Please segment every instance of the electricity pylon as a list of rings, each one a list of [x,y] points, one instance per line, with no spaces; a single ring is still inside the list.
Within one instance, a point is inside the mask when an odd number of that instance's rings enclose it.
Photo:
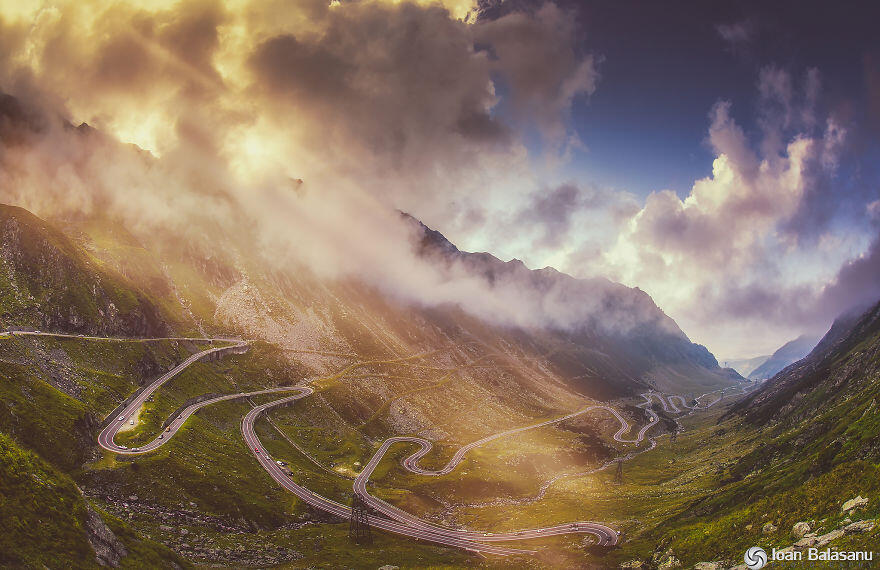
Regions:
[[[622,457],[618,457],[617,462],[617,466],[614,481],[615,484],[622,484],[623,482],[622,461]]]
[[[356,544],[372,544],[372,539],[371,529],[368,518],[369,510],[360,498],[359,495],[355,494],[353,500],[350,518],[349,536]]]

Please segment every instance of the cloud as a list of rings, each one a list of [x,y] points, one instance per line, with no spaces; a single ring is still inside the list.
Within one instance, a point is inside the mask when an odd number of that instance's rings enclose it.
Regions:
[[[753,21],[745,20],[736,22],[716,25],[715,29],[718,35],[725,43],[726,49],[736,55],[747,54],[757,35],[757,27]]]
[[[880,301],[880,233],[879,231],[867,251],[857,257],[846,262],[840,269],[832,281],[822,289],[816,306],[826,318],[833,318],[850,308]]]
[[[313,188],[346,180],[397,208],[413,212],[433,224],[459,230],[484,213],[528,196],[531,175],[522,130],[535,126],[566,149],[577,144],[576,134],[565,132],[565,118],[574,99],[596,87],[591,57],[575,53],[576,31],[565,12],[550,2],[536,11],[511,13],[496,22],[465,18],[476,9],[474,1],[326,3],[318,0],[287,5],[276,2],[198,2],[147,8],[135,3],[60,2],[47,9],[4,6],[4,63],[0,71],[0,87],[23,98],[58,97],[49,105],[76,123],[83,122],[159,155],[219,155],[237,174],[249,178],[303,178]],[[497,81],[509,86],[510,111],[500,115]],[[552,58],[552,65],[540,65],[543,57]]]
[[[816,333],[849,304],[878,295],[875,244],[866,247],[866,212],[855,213],[844,226],[834,205],[840,203],[838,174],[842,160],[852,160],[848,145],[848,131],[832,116],[821,123],[816,120],[819,80],[816,70],[808,70],[799,88],[788,72],[777,68],[764,68],[758,78],[760,138],[752,141],[731,115],[731,103],[721,101],[711,110],[707,141],[715,156],[711,176],[697,181],[684,199],[668,189],[649,194],[642,208],[619,228],[617,241],[593,267],[598,271],[644,288],[687,330],[701,330],[699,338],[712,346],[739,346],[745,355],[769,349],[787,336],[795,336],[806,329]]]
[[[531,296],[530,284],[513,279],[490,284],[461,265],[439,269],[413,255],[414,230],[400,219],[396,209],[408,210],[431,224],[463,229],[518,210],[531,199],[535,186],[523,138],[535,127],[550,141],[571,139],[564,120],[574,99],[595,89],[595,74],[590,56],[575,53],[576,29],[555,5],[507,16],[496,22],[464,19],[456,13],[467,3],[373,2],[323,2],[273,3],[185,3],[148,8],[133,3],[61,2],[47,9],[24,10],[4,26],[0,87],[37,109],[4,131],[0,152],[0,198],[48,217],[80,217],[99,213],[116,219],[145,240],[208,249],[222,243],[251,243],[268,264],[312,274],[323,280],[358,279],[408,301],[427,304],[454,303],[479,316],[508,324],[569,326],[601,309],[601,299],[582,299],[575,311],[564,308],[563,291]],[[510,113],[501,112],[496,84],[504,82]],[[592,194],[579,190],[578,205],[589,206]],[[96,128],[74,127],[84,120]]]
[[[511,235],[535,235],[528,246],[520,246],[534,255],[557,250],[572,241],[576,230],[580,250],[592,246],[598,250],[603,242],[586,230],[587,227],[594,228],[602,234],[635,214],[638,210],[634,197],[630,194],[592,186],[581,186],[569,181],[556,187],[533,193],[524,207],[512,219],[506,231]]]
[[[591,55],[581,56],[576,52],[577,30],[574,15],[548,2],[533,14],[518,12],[507,14],[495,20],[482,23],[477,27],[477,39],[491,46],[494,54],[493,66],[511,86],[511,104],[519,120],[534,123],[549,142],[557,148],[563,145],[569,132],[565,120],[575,98],[589,95],[596,90],[598,75],[594,59]]]
[[[719,36],[725,41],[731,44],[740,44],[748,42],[753,38],[754,30],[753,25],[747,21],[741,21],[730,24],[720,24],[716,26],[716,30]]]

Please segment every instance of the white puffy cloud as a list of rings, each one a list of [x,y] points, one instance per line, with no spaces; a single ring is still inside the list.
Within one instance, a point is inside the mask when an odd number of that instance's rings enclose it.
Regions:
[[[750,356],[771,349],[807,329],[817,333],[846,303],[845,298],[830,304],[826,285],[835,281],[838,270],[868,246],[860,232],[828,226],[810,227],[803,218],[805,209],[826,199],[846,143],[846,130],[831,117],[820,130],[811,129],[818,77],[813,69],[807,74],[803,89],[796,89],[788,72],[767,68],[760,74],[759,87],[762,108],[758,120],[763,135],[753,144],[732,117],[730,103],[720,102],[711,111],[707,142],[715,154],[711,176],[696,181],[683,199],[670,189],[652,192],[641,209],[621,226],[616,243],[591,264],[592,270],[643,288],[692,335],[726,357],[730,351]]]

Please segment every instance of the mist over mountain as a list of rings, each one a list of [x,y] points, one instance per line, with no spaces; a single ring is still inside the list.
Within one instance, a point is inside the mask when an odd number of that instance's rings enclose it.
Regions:
[[[721,370],[709,350],[694,344],[645,292],[603,279],[576,279],[549,268],[533,271],[517,260],[505,263],[486,253],[463,253],[440,234],[377,203],[364,203],[354,195],[316,193],[306,180],[300,189],[265,190],[237,188],[218,179],[214,189],[195,188],[189,173],[166,159],[155,159],[132,146],[118,144],[95,129],[73,126],[37,108],[29,108],[7,95],[2,111],[8,149],[0,159],[10,166],[6,197],[72,228],[79,236],[90,237],[88,247],[140,287],[153,287],[189,307],[213,307],[210,314],[197,317],[201,327],[222,325],[247,326],[247,335],[280,339],[295,333],[313,348],[324,342],[338,343],[337,327],[322,315],[332,301],[325,291],[343,287],[348,291],[377,291],[395,311],[413,308],[447,318],[461,311],[505,335],[514,334],[527,344],[563,344],[568,349],[549,351],[556,367],[574,377],[594,378],[613,392],[650,384],[672,389],[682,382],[692,387],[729,382],[739,375]],[[266,295],[298,298],[292,324],[256,325],[265,318]],[[50,167],[53,149],[62,148],[78,165],[72,176],[78,181],[75,191],[60,193],[58,176],[71,177],[68,169]],[[182,186],[193,191],[166,195],[173,207],[152,208],[163,193]],[[136,263],[119,250],[133,246],[148,258]],[[242,296],[261,296],[249,301],[251,314],[246,316]],[[182,265],[196,269],[183,276]],[[353,223],[340,225],[340,215]],[[136,172],[143,177],[132,186]],[[124,164],[124,180],[117,175]]]
[[[745,377],[748,377],[750,373],[760,366],[769,359],[771,355],[765,355],[751,358],[724,360],[720,363],[724,366],[732,368]]]
[[[777,350],[769,357],[746,376],[752,380],[761,380],[770,378],[782,369],[806,356],[816,345],[819,339],[809,335],[803,335],[785,344]]]
[[[742,414],[747,418],[756,422],[804,420],[812,413],[831,403],[857,407],[866,403],[862,400],[846,401],[847,395],[865,389],[872,390],[876,373],[875,359],[880,329],[880,303],[866,308],[856,307],[837,318],[829,330],[805,357],[784,368],[762,385],[761,389],[735,406],[732,410]]]

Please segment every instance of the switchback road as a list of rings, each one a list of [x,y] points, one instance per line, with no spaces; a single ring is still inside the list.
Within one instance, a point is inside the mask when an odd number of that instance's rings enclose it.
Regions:
[[[366,487],[369,477],[390,448],[397,443],[417,443],[420,448],[404,459],[401,465],[411,472],[427,476],[442,476],[452,472],[470,450],[500,438],[565,421],[592,411],[605,411],[617,419],[621,426],[612,437],[622,443],[641,443],[649,430],[660,421],[651,407],[653,399],[657,399],[668,413],[682,413],[672,401],[673,397],[692,410],[713,406],[719,399],[706,406],[689,406],[682,396],[668,396],[652,391],[642,395],[646,401],[638,406],[644,409],[649,419],[632,440],[623,437],[633,427],[618,411],[608,405],[591,405],[571,414],[539,423],[494,434],[461,447],[443,468],[430,470],[421,467],[418,462],[432,450],[432,443],[422,438],[407,436],[388,438],[379,448],[354,482],[354,491],[374,512],[368,516],[370,524],[374,527],[405,536],[485,554],[505,555],[531,553],[535,551],[510,548],[490,543],[531,539],[562,534],[583,533],[595,535],[599,545],[612,546],[617,543],[618,533],[613,529],[597,522],[581,521],[541,528],[521,530],[496,534],[469,530],[444,528],[405,512],[369,494]],[[273,460],[264,449],[254,429],[254,424],[259,415],[274,407],[292,403],[313,393],[313,389],[307,386],[289,386],[220,396],[192,404],[172,418],[165,431],[147,444],[131,449],[115,443],[114,438],[126,421],[134,415],[154,392],[194,363],[214,353],[240,352],[246,349],[249,343],[240,339],[228,338],[197,338],[179,337],[146,339],[101,337],[28,331],[13,331],[6,333],[15,336],[43,336],[98,341],[139,342],[166,340],[211,342],[212,347],[194,354],[155,380],[136,395],[99,434],[98,443],[105,450],[119,454],[138,454],[151,452],[168,442],[192,414],[203,407],[223,401],[279,392],[296,392],[296,394],[254,407],[242,418],[241,431],[248,448],[266,472],[279,484],[313,507],[343,518],[350,517],[351,509],[347,506],[319,495],[293,481],[291,473]],[[212,346],[218,342],[223,346]]]

